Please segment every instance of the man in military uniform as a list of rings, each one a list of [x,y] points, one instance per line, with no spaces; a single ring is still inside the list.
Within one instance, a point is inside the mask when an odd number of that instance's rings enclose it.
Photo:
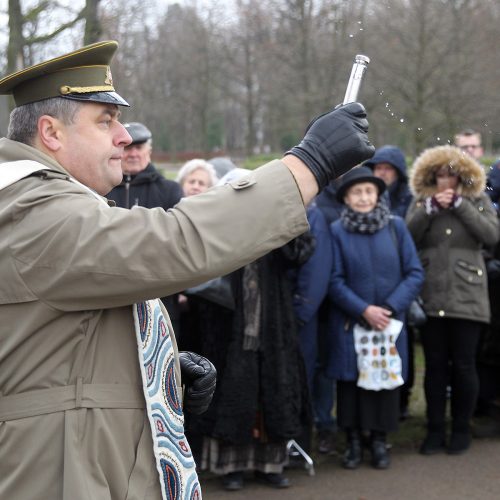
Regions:
[[[374,149],[366,137],[368,125],[363,107],[357,103],[345,105],[320,117],[309,128],[303,140],[284,157],[258,169],[245,178],[182,201],[172,210],[110,208],[102,197],[122,181],[121,158],[131,138],[119,120],[119,107],[128,105],[113,87],[109,63],[117,47],[116,42],[99,42],[0,79],[0,94],[13,94],[16,106],[12,113],[7,137],[0,141],[0,498],[30,500],[39,499],[160,500],[163,486],[155,466],[154,436],[148,420],[136,334],[142,325],[134,305],[153,298],[168,295],[235,270],[304,232],[308,228],[304,206],[332,179],[372,155]],[[174,354],[163,381],[179,418],[183,415],[175,406],[181,399],[179,355],[173,346]],[[206,387],[197,394],[188,387],[184,406],[198,410],[206,404]],[[189,381],[203,380],[210,366],[193,360],[187,371]],[[179,470],[166,467],[163,478],[169,487],[176,488]],[[171,455],[187,453],[184,441],[181,449],[171,449]],[[186,499],[186,489],[174,494]],[[161,334],[168,337],[170,322]],[[174,431],[182,434],[182,423]]]

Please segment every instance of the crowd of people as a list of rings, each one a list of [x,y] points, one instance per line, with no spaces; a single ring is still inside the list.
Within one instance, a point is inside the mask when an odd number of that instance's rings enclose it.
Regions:
[[[286,451],[287,440],[296,439],[304,449],[332,455],[338,446],[339,429],[345,434],[345,449],[340,464],[349,470],[359,467],[368,448],[372,467],[383,470],[391,465],[387,433],[397,431],[399,422],[407,418],[414,379],[414,344],[421,341],[424,353],[427,432],[419,452],[427,456],[444,450],[453,455],[465,452],[471,444],[473,414],[490,413],[499,402],[498,359],[490,352],[499,334],[496,313],[490,309],[491,294],[498,286],[498,224],[499,162],[492,165],[487,178],[479,161],[482,155],[481,136],[470,129],[456,135],[454,145],[430,147],[415,159],[409,174],[403,150],[393,145],[380,146],[371,159],[330,183],[307,208],[309,231],[235,272],[163,300],[178,319],[176,334],[181,349],[198,352],[213,362],[219,377],[213,401],[205,414],[187,416],[186,430],[199,468],[220,475],[224,489],[237,490],[244,486],[245,473],[252,471],[257,479],[277,488],[289,487],[284,468],[295,458]],[[229,158],[192,159],[180,168],[176,179],[185,198],[209,190],[212,186],[243,178],[250,172],[233,164]],[[124,199],[133,199],[137,205],[169,207],[134,191],[139,175],[130,175],[129,161],[123,161],[124,181],[108,195],[127,208]],[[143,124],[125,124],[134,142],[125,148],[125,159],[138,148],[137,143],[151,144],[151,133]],[[418,300],[426,313],[426,323],[417,327],[407,318],[411,303]],[[148,154],[141,167],[147,171],[155,171]],[[165,196],[170,198],[165,179],[157,177]],[[448,436],[446,405],[449,399],[451,422]],[[127,197],[114,195],[125,189]],[[222,172],[213,168],[224,163]]]
[[[109,64],[118,44],[103,41],[1,78],[0,92],[13,95],[15,102],[7,138],[0,139],[0,275],[0,366],[0,496],[7,498],[201,498],[197,469],[221,475],[224,489],[240,490],[248,473],[272,488],[291,486],[284,470],[293,458],[287,445],[293,439],[307,452],[333,453],[340,429],[346,436],[341,465],[347,469],[358,468],[367,449],[374,469],[388,469],[391,460],[387,438],[408,415],[414,372],[413,345],[419,339],[424,351],[427,432],[419,453],[463,453],[471,446],[473,416],[498,416],[500,389],[499,315],[493,304],[498,300],[500,269],[498,206],[500,189],[500,162],[493,164],[487,177],[479,160],[483,153],[480,134],[467,130],[455,136],[455,145],[430,147],[419,154],[408,173],[404,151],[390,144],[376,149],[370,144],[365,110],[358,102],[340,106],[313,121],[301,142],[279,159],[252,172],[237,167],[227,158],[189,160],[179,171],[175,182],[164,178],[151,161],[153,135],[142,122],[119,123],[119,106],[129,106],[113,87]],[[411,321],[412,306],[421,304],[426,319],[422,324]]]

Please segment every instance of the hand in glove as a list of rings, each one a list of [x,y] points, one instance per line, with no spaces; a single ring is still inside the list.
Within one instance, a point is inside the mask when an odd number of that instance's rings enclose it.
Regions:
[[[204,413],[208,408],[215,390],[217,373],[213,364],[206,358],[192,352],[184,351],[179,353],[179,357],[182,379],[187,388],[184,399],[184,410],[198,415]]]
[[[373,156],[375,149],[367,137],[368,123],[364,107],[359,103],[350,103],[345,105],[337,106],[334,110],[320,116],[310,123],[301,142],[286,153],[294,155],[304,162],[316,178],[320,190],[328,185],[329,181],[338,177],[363,161]]]

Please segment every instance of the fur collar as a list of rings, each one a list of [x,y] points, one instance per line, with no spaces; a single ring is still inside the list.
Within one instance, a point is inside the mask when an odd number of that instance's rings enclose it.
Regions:
[[[485,174],[483,168],[478,162],[456,147],[448,146],[439,146],[426,149],[418,156],[414,162],[411,170],[410,183],[411,190],[417,198],[424,198],[429,196],[433,196],[436,192],[435,173],[441,166],[448,165],[456,171],[457,171],[461,181],[460,186],[462,195],[468,197],[477,197],[485,190]]]

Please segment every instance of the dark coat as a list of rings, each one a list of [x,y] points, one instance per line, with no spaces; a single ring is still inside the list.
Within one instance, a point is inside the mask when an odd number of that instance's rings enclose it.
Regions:
[[[244,311],[243,268],[231,274],[235,305],[235,312],[207,302],[203,310],[205,315],[199,318],[199,352],[211,360],[217,368],[217,386],[213,400],[207,412],[200,416],[190,415],[188,425],[189,436],[195,434],[214,437],[226,443],[244,445],[254,442],[253,434],[257,413],[261,416],[266,436],[270,442],[280,442],[299,437],[303,427],[310,424],[310,405],[304,366],[298,343],[297,326],[292,304],[292,290],[288,275],[289,267],[302,259],[307,245],[300,236],[281,248],[269,253],[257,260],[259,287],[262,305],[259,334],[260,347],[256,351],[243,349],[244,327],[245,322]]]
[[[130,208],[136,205],[148,208],[162,207],[165,211],[171,208],[179,202],[182,197],[182,190],[180,186],[177,182],[166,179],[159,173],[151,162],[144,170],[133,176],[128,175],[124,175],[122,182],[107,195],[108,199],[114,200],[119,207]]]
[[[408,183],[407,167],[405,158],[403,152],[396,146],[387,145],[377,149],[373,157],[366,161],[363,165],[368,167],[373,170],[375,166],[380,163],[388,163],[396,169],[398,175],[398,179],[388,187],[387,192],[383,195],[393,215],[397,215],[404,218],[412,199],[412,194],[409,188]]]
[[[304,358],[309,386],[311,389],[316,363],[318,344],[317,340],[318,334],[318,310],[328,291],[329,276],[332,264],[332,252],[329,231],[324,215],[317,206],[311,205],[307,211],[308,220],[310,225],[310,231],[315,240],[315,247],[312,255],[293,275],[293,306],[299,325],[299,341],[302,354]]]
[[[424,276],[413,241],[402,219],[394,216],[389,224],[372,235],[349,232],[345,229],[340,220],[330,226],[333,254],[333,268],[329,289],[330,297],[333,303],[329,320],[328,336],[329,350],[328,376],[340,380],[352,381],[357,379],[358,374],[353,332],[354,326],[369,305],[388,305],[394,312],[394,318],[404,321],[406,312],[411,302],[419,293]],[[404,325],[396,343],[403,365],[403,378],[407,377],[407,335]],[[400,245],[398,251],[394,236]]]
[[[319,208],[325,217],[328,226],[339,218],[344,205],[337,200],[337,188],[340,183],[339,179],[331,181],[316,197],[315,202],[316,206]]]
[[[486,264],[488,279],[489,303],[493,305],[491,312],[491,323],[484,329],[482,341],[480,347],[479,359],[481,363],[498,367],[500,366],[500,308],[494,306],[500,304],[500,243],[498,243],[492,251],[487,253],[486,260]]]
[[[426,313],[432,317],[445,317],[460,318],[484,322],[490,322],[490,307],[488,297],[487,275],[482,250],[483,246],[492,246],[498,241],[499,229],[496,212],[488,196],[484,194],[485,176],[482,167],[474,160],[457,148],[450,146],[441,146],[428,149],[417,158],[412,170],[411,186],[415,194],[415,200],[409,210],[407,217],[408,226],[417,247],[421,261],[426,273],[426,278],[421,295]],[[435,173],[440,166],[452,164],[461,179],[459,188],[462,198],[461,203],[455,208],[444,209],[430,215],[425,211],[426,199],[435,195],[437,191]]]
[[[487,177],[487,185],[486,192],[490,197],[496,208],[498,209],[500,198],[500,160],[497,160],[491,167]]]

